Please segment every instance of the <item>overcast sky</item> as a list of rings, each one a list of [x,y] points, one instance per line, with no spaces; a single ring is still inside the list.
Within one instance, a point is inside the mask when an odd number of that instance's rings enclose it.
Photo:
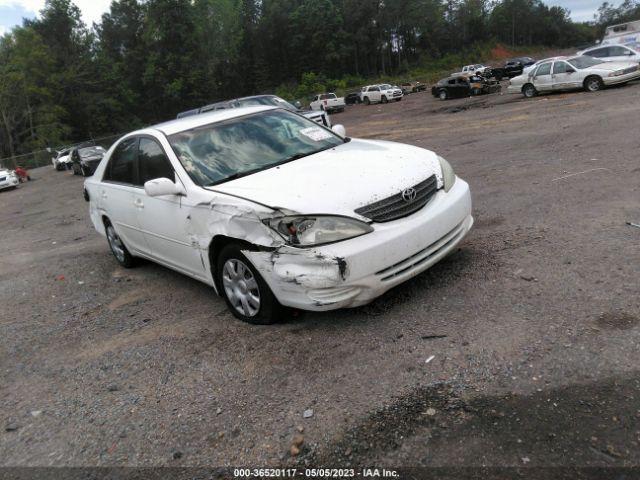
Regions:
[[[45,2],[44,0],[0,0],[0,34],[5,32],[15,25],[20,24],[23,17],[34,18],[42,8]],[[602,4],[603,0],[546,0],[546,4],[562,6],[571,10],[573,20],[582,21],[592,20],[597,8]],[[109,8],[111,0],[75,0],[75,4],[81,8],[84,22],[90,26],[94,22],[99,21],[101,14]],[[618,5],[622,0],[608,0],[613,4]]]

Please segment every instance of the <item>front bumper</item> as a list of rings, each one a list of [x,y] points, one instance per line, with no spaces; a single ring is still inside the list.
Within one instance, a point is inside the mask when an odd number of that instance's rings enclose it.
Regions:
[[[628,82],[640,78],[640,70],[628,74],[611,77],[607,77],[603,78],[604,84],[608,86],[615,85]]]
[[[281,304],[303,310],[324,311],[367,304],[393,287],[423,272],[452,252],[472,227],[471,198],[468,184],[459,178],[447,194],[441,189],[423,209],[407,217],[390,222],[374,224],[374,231],[366,235],[330,245],[309,249],[283,247],[274,252],[244,252],[260,272]]]

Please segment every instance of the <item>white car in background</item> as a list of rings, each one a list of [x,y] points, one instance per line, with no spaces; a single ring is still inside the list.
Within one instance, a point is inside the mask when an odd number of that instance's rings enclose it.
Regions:
[[[132,267],[135,257],[147,258],[213,286],[235,316],[247,322],[266,324],[277,321],[284,307],[321,311],[364,305],[390,289],[424,271],[454,251],[473,225],[469,185],[457,177],[448,162],[429,150],[394,142],[350,139],[341,125],[329,129],[287,109],[262,106],[221,110],[175,120],[126,135],[110,148],[93,176],[84,181],[93,226],[106,237],[116,259],[123,267]]]
[[[387,103],[392,100],[397,101],[401,101],[403,97],[402,90],[389,84],[379,84],[377,85],[372,85],[366,86],[361,88],[360,96],[362,103],[368,105],[372,103]]]
[[[56,157],[52,157],[52,163],[54,167],[57,171],[66,170],[70,169],[72,165],[72,161],[70,155],[72,149],[66,149],[61,151],[58,151]]]
[[[0,167],[0,190],[12,188],[16,188],[20,183],[19,178],[15,171]]]
[[[588,56],[600,59],[603,61],[632,61],[640,64],[640,51],[629,46],[623,45],[601,45],[586,49],[577,53],[580,56]]]
[[[640,78],[640,64],[633,62],[604,62],[600,59],[584,56],[575,57],[558,58],[540,63],[533,71],[511,79],[507,92],[514,94],[520,93],[529,98],[541,93],[577,89],[584,89],[590,92],[598,91],[607,86],[622,84]]]
[[[343,112],[346,106],[344,97],[339,97],[334,93],[323,93],[315,96],[309,105],[312,110],[319,110],[329,112]]]

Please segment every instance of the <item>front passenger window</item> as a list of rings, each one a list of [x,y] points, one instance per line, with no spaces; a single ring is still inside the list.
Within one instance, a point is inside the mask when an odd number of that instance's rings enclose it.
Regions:
[[[159,178],[167,178],[175,182],[175,178],[174,171],[169,161],[162,148],[156,141],[146,138],[141,138],[139,144],[139,184],[142,185],[147,181]]]

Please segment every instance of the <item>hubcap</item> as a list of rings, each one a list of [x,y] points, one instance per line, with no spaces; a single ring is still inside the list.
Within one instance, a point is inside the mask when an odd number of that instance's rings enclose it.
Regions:
[[[447,96],[446,92],[442,91],[444,92],[440,92],[440,98],[443,100],[445,100]]]
[[[224,263],[222,279],[226,295],[230,302],[237,312],[245,316],[250,317],[256,316],[260,308],[260,293],[258,284],[252,272],[241,260],[235,259],[229,259]]]
[[[589,86],[589,90],[593,91],[597,91],[599,88],[599,83],[595,80],[591,80],[589,83],[588,88]]]
[[[109,244],[115,257],[121,262],[125,262],[125,252],[124,245],[112,226],[110,224],[107,228],[107,236]]]

